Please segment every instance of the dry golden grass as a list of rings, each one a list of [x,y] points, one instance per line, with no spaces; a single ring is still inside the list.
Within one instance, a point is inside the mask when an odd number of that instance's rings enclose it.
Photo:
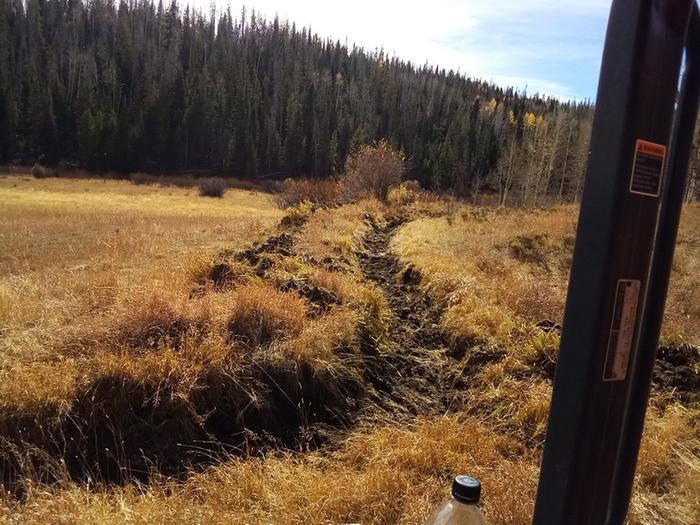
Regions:
[[[546,320],[561,322],[578,211],[574,206],[557,207],[545,210],[493,209],[463,206],[452,221],[442,217],[420,219],[403,226],[392,245],[405,261],[417,267],[423,275],[425,287],[448,306],[444,327],[450,335],[465,342],[492,343],[502,346],[523,346],[520,335],[523,326]],[[671,283],[664,327],[664,339],[699,344],[700,304],[700,204],[690,204],[684,210]]]
[[[185,270],[193,258],[221,249],[247,245],[279,221],[282,215],[269,195],[231,189],[222,200],[197,197],[196,189],[164,188],[152,186],[138,186],[122,181],[105,180],[35,179],[17,176],[2,176],[0,180],[0,340],[1,368],[18,361],[44,360],[52,344],[97,316],[103,316],[118,303],[144,291],[164,288],[178,292],[190,284]]]
[[[506,357],[481,367],[472,382],[466,405],[471,413],[481,414],[492,427],[499,428],[531,447],[541,445],[547,421],[551,384],[536,375],[553,362],[559,345],[559,334],[536,329],[533,325],[542,320],[561,322],[578,210],[573,205],[545,210],[490,209],[464,206],[451,217],[423,218],[407,224],[398,232],[393,245],[405,263],[418,267],[427,291],[446,306],[442,327],[456,347],[482,347],[481,353],[467,350],[462,365],[466,368],[481,356],[506,352]],[[631,523],[647,524],[656,523],[691,524],[700,521],[700,493],[698,480],[700,465],[700,442],[697,425],[700,415],[698,407],[686,407],[658,399],[649,411],[639,459],[634,499],[630,516]],[[698,343],[700,272],[700,244],[697,233],[700,226],[700,205],[692,204],[684,209],[664,326],[664,339]]]
[[[27,503],[10,510],[21,523],[65,522],[76,523],[167,523],[174,522],[201,523],[340,523],[357,522],[365,524],[421,523],[434,505],[445,498],[453,472],[467,471],[479,476],[489,490],[483,502],[491,525],[529,523],[537,473],[532,459],[512,454],[517,447],[507,437],[491,431],[476,419],[446,417],[420,421],[411,430],[392,427],[354,433],[337,452],[326,455],[315,453],[304,456],[276,455],[264,459],[232,460],[201,475],[196,475],[182,485],[167,482],[157,483],[142,491],[133,487],[92,493],[74,485],[59,490],[36,487],[30,491]]]
[[[249,285],[240,288],[236,291],[231,313],[228,323],[228,329],[231,336],[251,348],[269,344],[277,340],[298,336],[302,331],[307,313],[307,303],[296,294],[280,292],[271,287],[263,285]]]
[[[83,463],[93,479],[104,479],[105,471],[134,461],[134,454],[162,461],[166,468],[186,450],[206,440],[240,434],[249,426],[255,431],[283,434],[305,424],[306,404],[313,403],[313,410],[345,413],[348,399],[363,392],[362,359],[340,357],[337,352],[356,352],[359,317],[354,311],[341,308],[307,321],[307,304],[296,293],[278,291],[267,285],[256,284],[221,293],[214,292],[190,297],[163,291],[127,303],[112,312],[113,316],[102,320],[91,337],[72,339],[72,344],[58,349],[54,363],[19,364],[9,368],[0,387],[0,427],[3,439],[11,439],[10,448],[3,448],[3,467],[25,477],[24,484],[34,479],[49,481],[64,477],[53,458],[64,454],[72,472]],[[37,450],[52,459],[37,469],[31,459]],[[83,436],[67,444],[63,441],[65,433],[76,426]],[[101,436],[97,450],[83,438],[99,432]],[[225,430],[218,434],[215,425],[224,425]],[[300,440],[299,448],[308,446]]]
[[[333,360],[332,351],[339,349],[354,349],[357,345],[357,337],[358,313],[348,309],[338,309],[325,316],[307,321],[297,337],[290,340],[285,346],[286,350],[296,357],[308,356],[329,362]]]
[[[645,429],[639,456],[630,519],[633,524],[667,523],[680,525],[700,523],[700,410],[673,404],[661,410],[652,403],[646,418]]]
[[[390,314],[386,299],[376,285],[365,280],[362,274],[356,252],[362,249],[362,239],[372,226],[367,221],[367,217],[371,216],[381,220],[384,214],[388,211],[387,207],[375,199],[365,199],[359,202],[342,206],[335,209],[326,209],[318,210],[310,216],[301,233],[297,244],[301,254],[333,269],[333,271],[314,269],[309,279],[317,285],[336,294],[350,309],[359,313],[359,323],[375,337],[380,338],[386,327]]]
[[[24,364],[18,364],[11,368],[7,368],[0,373],[0,415],[10,412],[17,413],[43,413],[47,407],[57,407],[57,412],[64,412],[69,409],[71,400],[75,397],[79,376],[75,360],[71,359],[66,359],[59,362],[35,362]]]
[[[663,338],[673,342],[686,341],[696,345],[700,345],[700,295],[700,204],[694,203],[685,205],[683,210],[680,229],[674,257],[673,270],[670,283],[663,328]]]
[[[361,333],[384,328],[381,318],[366,326],[380,304],[376,290],[359,285],[356,278],[310,266],[300,257],[266,253],[261,256],[272,265],[261,278],[247,262],[231,256],[264,235],[282,215],[267,196],[230,190],[222,200],[203,199],[190,190],[176,190],[89,180],[61,180],[33,182],[11,177],[2,180],[16,193],[2,211],[13,220],[5,226],[13,236],[6,253],[25,260],[28,267],[10,266],[10,276],[35,286],[36,297],[3,288],[2,311],[3,315],[0,420],[3,438],[11,439],[11,449],[3,449],[3,467],[44,481],[61,477],[50,464],[37,470],[32,455],[52,456],[67,446],[81,463],[102,465],[92,476],[100,479],[105,464],[114,468],[111,458],[80,441],[62,444],[64,433],[76,426],[86,435],[106,426],[124,461],[143,446],[146,456],[159,452],[172,459],[179,446],[212,437],[204,423],[217,409],[234,411],[235,423],[213,423],[235,434],[243,429],[245,411],[259,431],[286,431],[285,425],[305,424],[304,409],[336,411],[341,418],[350,397],[363,394],[362,359],[356,354]],[[74,254],[53,264],[31,246],[14,244],[12,226],[18,228],[26,222],[25,234],[35,241],[46,239],[65,246],[75,242]],[[100,249],[96,238],[111,220],[130,243],[129,249],[113,248],[109,259]],[[99,268],[100,287],[94,279],[75,283],[65,278],[66,266],[88,259],[85,269]],[[331,296],[331,304],[319,311],[297,293],[290,283],[314,294],[318,290]],[[201,238],[196,245],[188,246],[186,235]],[[72,228],[73,234],[66,238],[64,228]],[[18,308],[20,296],[26,308]],[[156,428],[171,430],[154,434]]]
[[[337,454],[303,456],[275,455],[262,461],[233,459],[203,475],[194,475],[184,486],[172,482],[156,483],[142,489],[130,485],[123,489],[96,489],[66,483],[52,488],[37,486],[30,490],[26,503],[6,510],[22,523],[54,522],[52,516],[63,515],[65,523],[87,523],[99,518],[100,523],[118,523],[127,517],[134,523],[182,522],[184,516],[188,522],[309,523],[358,521],[362,523],[421,523],[431,508],[446,495],[450,476],[456,472],[470,472],[480,477],[486,488],[485,504],[491,524],[505,523],[529,524],[537,476],[537,459],[519,455],[520,447],[511,443],[509,438],[473,421],[467,421],[468,429],[446,427],[441,420],[428,421],[428,436],[425,428],[396,430],[384,428],[367,435],[357,432]],[[697,480],[697,457],[674,452],[672,461],[695,462],[694,471],[674,466],[670,474],[682,480],[674,484],[672,496],[638,488],[632,510],[633,523],[667,523],[690,524],[697,522],[697,499],[693,482]],[[495,442],[496,451],[491,443],[484,444],[485,437]]]
[[[196,444],[210,438],[201,422],[221,409],[219,423],[241,431],[231,414],[245,412],[272,429],[288,416],[303,430],[291,448],[307,452],[314,437],[304,435],[308,406],[349,414],[348,403],[369,394],[360,339],[382,340],[391,316],[383,291],[363,279],[355,253],[369,227],[364,214],[419,213],[439,217],[418,219],[401,228],[393,247],[422,273],[426,289],[447,306],[443,324],[456,345],[484,347],[484,354],[466,356],[454,369],[479,366],[464,393],[464,414],[420,420],[408,427],[360,425],[330,449],[301,453],[279,452],[260,457],[230,457],[179,482],[155,474],[147,485],[127,477],[123,486],[71,481],[66,465],[37,448],[19,451],[14,459],[24,468],[25,501],[0,494],[0,523],[325,523],[421,524],[433,507],[447,496],[451,477],[459,472],[477,475],[484,484],[484,507],[491,525],[530,523],[551,386],[542,370],[556,354],[558,335],[531,328],[542,319],[560,320],[576,216],[573,206],[544,211],[485,210],[394,191],[392,209],[373,200],[322,210],[302,203],[294,209],[295,255],[263,254],[270,267],[263,275],[251,263],[228,255],[265,236],[283,216],[269,196],[232,189],[221,199],[200,198],[195,190],[140,186],[114,181],[39,179],[0,176],[0,430],[10,437],[15,420],[48,437],[62,420],[81,420],[88,431],[110,427],[124,450],[143,446],[164,456],[182,454],[174,437]],[[700,521],[699,409],[656,398],[648,416],[631,515],[631,523],[693,525]],[[698,272],[698,206],[685,212],[671,294],[667,331],[676,339],[696,341]],[[313,302],[320,289],[328,304]]]
[[[345,205],[335,209],[325,209],[319,210],[312,215],[306,223],[298,244],[299,248],[302,253],[321,260],[326,259],[339,259],[339,263],[344,263],[348,269],[357,269],[356,257],[354,252],[359,248],[363,236],[371,227],[364,221],[366,214],[380,213],[385,209],[379,201],[369,199],[353,204]]]
[[[457,472],[469,472],[479,477],[485,487],[483,505],[490,525],[525,525],[530,523],[537,480],[537,457],[522,451],[522,447],[509,436],[495,431],[474,418],[443,417],[431,420],[421,420],[412,428],[389,427],[357,431],[335,452],[328,454],[314,453],[303,455],[274,454],[263,459],[232,459],[201,474],[196,474],[183,484],[167,481],[155,482],[148,486],[90,490],[67,482],[59,487],[32,486],[24,504],[5,502],[4,514],[20,523],[208,523],[309,523],[418,524],[423,522],[433,507],[446,498],[451,477]],[[684,476],[667,498],[640,486],[632,505],[631,523],[650,524],[697,524],[698,506],[692,496],[698,476],[698,460],[668,441],[677,425],[676,414],[652,417],[647,431],[664,437],[654,452],[642,449],[639,469],[644,472],[672,468],[674,463],[692,461],[695,468],[673,473]]]

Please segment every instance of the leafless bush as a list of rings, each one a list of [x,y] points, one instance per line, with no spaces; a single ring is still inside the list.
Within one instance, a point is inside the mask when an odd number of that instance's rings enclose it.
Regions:
[[[329,179],[286,179],[282,184],[281,191],[277,198],[280,208],[286,208],[296,206],[304,202],[308,202],[321,205],[330,205],[336,203],[339,198],[339,185],[335,180]]]
[[[153,176],[142,172],[138,172],[129,174],[129,180],[133,183],[139,185],[148,184],[153,183]]]
[[[371,145],[364,145],[347,159],[345,169],[346,174],[344,181],[345,189],[350,197],[355,198],[371,195],[382,201],[386,201],[390,187],[400,183],[404,170],[404,158],[402,153],[383,140]]]
[[[226,181],[222,178],[216,177],[204,179],[199,183],[199,192],[201,196],[214,197],[222,198],[228,188]]]
[[[31,172],[33,177],[37,179],[49,178],[55,176],[55,170],[39,164],[37,162],[32,168]]]

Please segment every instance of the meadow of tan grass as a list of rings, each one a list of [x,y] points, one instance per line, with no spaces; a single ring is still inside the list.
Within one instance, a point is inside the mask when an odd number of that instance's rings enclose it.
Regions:
[[[540,210],[505,209],[462,206],[453,217],[424,218],[405,224],[395,238],[393,245],[405,264],[416,267],[421,273],[424,288],[445,306],[443,328],[455,346],[468,348],[463,366],[469,366],[470,357],[480,355],[472,350],[474,346],[489,354],[505,353],[505,358],[482,367],[476,375],[466,405],[472,413],[478,413],[496,427],[508,429],[535,447],[541,446],[546,428],[551,382],[529,377],[533,370],[541,369],[554,360],[559,342],[558,334],[535,328],[536,322],[561,323],[578,210],[576,206],[569,205]],[[695,405],[688,407],[660,395],[652,399],[638,464],[636,490],[631,511],[631,523],[697,523],[700,519],[700,487],[697,483],[700,464],[700,410]],[[697,241],[700,222],[700,205],[692,204],[684,208],[663,328],[662,343],[689,342],[696,345],[700,342],[698,301],[700,245]]]
[[[406,262],[416,266],[423,272],[426,289],[449,305],[445,321],[448,331],[458,338],[503,343],[511,340],[521,325],[544,321],[561,322],[578,215],[577,207],[572,205],[541,210],[484,208],[464,206],[454,220],[449,221],[442,217],[419,219],[404,226],[395,239],[394,247]],[[700,228],[700,205],[690,204],[684,210],[674,263],[662,338],[666,341],[700,343],[700,333],[697,329],[700,319],[700,266],[700,243],[698,239]]]
[[[431,420],[420,420],[411,428],[387,427],[355,431],[338,450],[329,454],[277,454],[246,460],[233,458],[182,483],[167,480],[155,481],[148,486],[129,485],[119,488],[93,490],[67,481],[54,487],[30,486],[26,502],[0,501],[0,516],[21,523],[197,523],[225,524],[232,523],[315,523],[414,524],[423,522],[433,507],[446,497],[453,472],[469,472],[479,477],[485,488],[483,506],[490,525],[530,523],[538,472],[538,459],[512,438],[473,418],[445,417]],[[697,504],[698,461],[689,450],[674,445],[673,441],[687,422],[672,412],[665,419],[654,415],[648,424],[650,437],[641,451],[638,480],[630,520],[631,524],[696,523],[699,515]],[[675,469],[674,490],[666,496],[654,490],[654,475],[669,469]]]
[[[263,254],[271,267],[263,280],[247,262],[225,255],[242,251],[275,229],[284,214],[269,195],[231,189],[223,199],[207,199],[190,190],[131,185],[127,182],[6,177],[3,181],[3,240],[7,249],[3,277],[2,360],[0,388],[0,424],[5,442],[3,466],[43,480],[60,478],[62,467],[34,469],[33,454],[47,455],[42,447],[76,448],[76,463],[90,464],[94,477],[119,454],[129,455],[130,433],[147,432],[132,445],[167,455],[167,439],[176,451],[180,440],[203,440],[210,434],[204,422],[219,404],[241,408],[240,421],[215,425],[243,429],[243,410],[253,413],[258,425],[293,425],[316,395],[334,410],[340,410],[363,379],[333,354],[339,348],[346,354],[345,361],[361,363],[352,356],[364,310],[374,306],[376,293],[340,274],[309,266],[302,258]],[[81,458],[86,441],[62,443],[73,421],[80,428],[108,427],[120,445],[117,452],[93,450]],[[297,284],[323,287],[338,304],[330,312],[314,312],[310,303],[295,291],[282,289]],[[216,266],[225,265],[227,286],[209,280]],[[282,391],[282,399],[270,400],[270,388]],[[152,411],[146,423],[138,413],[144,409]],[[158,437],[155,426],[174,430]],[[300,219],[313,210],[302,205]],[[53,246],[53,253],[36,248],[43,245]],[[293,418],[289,421],[287,403],[291,404]],[[361,330],[381,329],[381,324]]]
[[[302,200],[283,212],[270,195],[230,188],[222,199],[201,198],[196,189],[168,188],[117,181],[52,179],[6,176],[0,180],[0,448],[17,435],[16,421],[30,429],[35,446],[17,451],[17,440],[4,449],[23,473],[20,500],[10,493],[0,495],[0,522],[17,523],[422,523],[432,508],[447,496],[451,477],[462,472],[478,476],[484,484],[484,508],[491,525],[530,523],[551,390],[549,375],[558,345],[558,334],[533,328],[541,320],[560,322],[577,213],[573,205],[544,210],[503,210],[466,206],[418,195],[409,187],[390,192],[388,206],[373,200],[327,208]],[[371,222],[380,224],[390,215],[407,219],[391,245],[404,263],[420,270],[424,290],[445,307],[441,325],[453,348],[465,350],[450,365],[455,378],[467,377],[453,414],[400,423],[343,419],[350,406],[374,395],[364,373],[373,364],[360,352],[363,337],[380,342],[391,314],[381,288],[363,278],[357,256]],[[308,410],[333,409],[323,420],[344,430],[328,446],[313,451],[316,437],[302,433],[282,450],[261,449],[253,456],[216,452],[216,465],[171,479],[146,462],[153,471],[147,481],[127,475],[110,485],[98,475],[74,477],[75,467],[36,447],[68,418],[83,419],[84,429],[110,427],[125,449],[142,445],[167,457],[181,453],[171,435],[204,444],[211,429],[203,423],[220,409],[251,415],[271,428],[293,414],[292,423],[304,427]],[[700,522],[698,409],[659,395],[652,399],[640,456],[630,523],[691,525]],[[692,206],[684,214],[665,329],[666,339],[696,342],[700,207]],[[295,235],[294,254],[262,253],[259,262],[231,255],[281,231]],[[218,418],[218,424],[240,430],[239,422]],[[319,305],[311,299],[320,289],[329,302]]]
[[[19,176],[0,176],[0,243],[0,312],[2,368],[14,361],[41,360],[50,344],[88,319],[100,316],[139,290],[165,289],[183,293],[182,272],[198,254],[248,244],[277,222],[283,215],[269,195],[232,189],[222,200],[197,198],[196,189],[164,188],[153,186],[137,186],[124,181],[103,180],[37,179]]]

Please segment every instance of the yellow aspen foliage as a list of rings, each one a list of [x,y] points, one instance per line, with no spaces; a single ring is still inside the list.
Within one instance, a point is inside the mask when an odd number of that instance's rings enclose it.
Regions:
[[[531,128],[535,126],[536,124],[537,119],[535,115],[534,114],[530,112],[526,112],[524,116],[524,123],[526,127]]]
[[[498,103],[498,101],[494,98],[492,98],[485,108],[484,108],[486,113],[490,114],[494,113],[497,107]]]
[[[513,111],[511,110],[509,110],[508,115],[508,119],[511,125],[515,125],[517,121],[517,120]]]

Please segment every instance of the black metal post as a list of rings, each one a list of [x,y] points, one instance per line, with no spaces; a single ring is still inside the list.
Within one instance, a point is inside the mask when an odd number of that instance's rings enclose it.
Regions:
[[[680,218],[700,96],[700,16],[696,5],[693,10],[688,33],[685,68],[671,143],[666,186],[662,203],[647,296],[647,304],[642,321],[639,342],[639,356],[656,355],[667,294]],[[634,475],[644,423],[655,359],[638,359],[638,365],[633,368],[628,416],[621,444],[623,450],[612,496],[611,523],[622,523],[627,513],[634,479]]]
[[[682,55],[686,46],[690,15],[696,8],[694,0],[616,0],[612,3],[596,105],[589,159],[579,221],[548,428],[534,518],[536,525],[595,525],[623,523],[627,508],[655,354],[661,317],[668,278],[669,255],[660,253],[674,243],[678,217],[669,216],[659,222],[662,201],[664,213],[673,205],[676,185],[683,165],[682,118],[677,121],[673,143],[671,135]],[[694,115],[695,90],[687,86],[693,78],[689,68],[680,110]]]

